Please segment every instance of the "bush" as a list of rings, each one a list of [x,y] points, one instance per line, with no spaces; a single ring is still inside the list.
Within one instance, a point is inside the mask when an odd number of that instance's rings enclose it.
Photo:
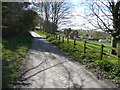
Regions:
[[[111,70],[112,70],[112,69],[114,65],[108,60],[99,60],[95,61],[95,64],[102,70],[108,72]]]

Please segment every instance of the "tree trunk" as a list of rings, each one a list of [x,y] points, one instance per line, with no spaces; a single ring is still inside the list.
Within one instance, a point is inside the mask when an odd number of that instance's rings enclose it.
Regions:
[[[117,41],[113,36],[111,40],[111,45],[113,48],[117,48]],[[114,50],[112,49],[111,48],[110,53],[116,55],[118,53]]]

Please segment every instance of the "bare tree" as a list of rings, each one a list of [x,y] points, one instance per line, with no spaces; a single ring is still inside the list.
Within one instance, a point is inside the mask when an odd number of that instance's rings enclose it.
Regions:
[[[39,11],[41,15],[42,19],[43,17],[44,23],[42,23],[43,25],[43,29],[47,32],[54,33],[57,29],[58,25],[59,25],[64,22],[67,18],[66,16],[67,16],[69,11],[68,11],[70,8],[71,7],[66,4],[68,3],[64,1],[62,2],[46,2],[42,1],[39,3],[34,4],[38,7],[39,7]]]
[[[117,43],[120,42],[120,1],[115,2],[114,0],[104,0],[106,1],[100,0],[96,0],[98,1],[88,1],[86,5],[86,3],[83,4],[87,7],[87,11],[86,9],[87,13],[86,16],[82,16],[83,18],[88,20],[89,23],[97,29],[100,29],[104,31],[109,33],[111,36],[112,37],[111,42],[111,46],[115,48],[117,47]],[[115,50],[111,50],[112,55],[113,54],[116,54]]]

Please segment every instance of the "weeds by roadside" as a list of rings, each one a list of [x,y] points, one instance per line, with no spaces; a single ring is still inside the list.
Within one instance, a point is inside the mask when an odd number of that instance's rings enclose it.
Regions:
[[[27,34],[15,37],[7,38],[3,38],[2,41],[2,87],[5,88],[9,88],[13,87],[11,83],[10,85],[10,83],[18,78],[19,69],[22,64],[22,62],[25,58],[31,45],[33,37],[29,34],[31,33],[27,33]]]

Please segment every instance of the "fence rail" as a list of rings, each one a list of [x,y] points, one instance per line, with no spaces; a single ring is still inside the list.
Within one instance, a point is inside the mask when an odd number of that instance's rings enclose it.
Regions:
[[[100,46],[101,46],[101,45],[93,43],[87,41],[85,42],[93,45]]]
[[[64,36],[57,35],[53,37],[56,38],[54,39],[61,41],[61,42],[65,42],[65,38],[66,39],[66,43],[69,43],[74,45],[74,49],[76,45],[82,47],[83,47],[83,53],[87,53],[87,51],[85,50],[89,49],[87,50],[95,49],[95,48],[87,46],[87,44],[89,44],[94,45],[99,47],[99,51],[96,52],[100,53],[100,60],[104,59],[103,58],[103,54],[104,55],[110,56],[116,58],[120,60],[119,55],[118,57],[119,53],[118,55],[114,55],[104,51],[104,48],[112,49],[117,51],[118,53],[117,49],[112,47],[103,45],[101,43],[101,45],[94,43],[92,43],[88,41],[79,40],[79,42],[83,42],[83,45],[81,45],[75,42],[77,42],[76,38],[75,40],[74,38],[72,42],[72,39],[64,37]]]

